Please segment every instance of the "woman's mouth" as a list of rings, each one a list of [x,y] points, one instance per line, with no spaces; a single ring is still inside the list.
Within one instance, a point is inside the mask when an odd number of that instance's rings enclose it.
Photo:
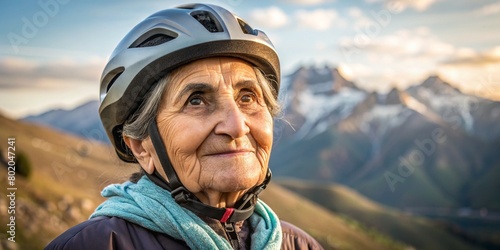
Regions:
[[[250,149],[240,149],[236,150],[227,150],[215,152],[207,154],[207,156],[226,157],[238,156],[242,156],[248,154],[253,153],[254,151]]]

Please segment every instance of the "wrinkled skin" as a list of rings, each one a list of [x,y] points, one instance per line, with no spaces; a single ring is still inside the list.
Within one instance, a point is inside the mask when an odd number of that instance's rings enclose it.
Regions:
[[[273,120],[264,100],[263,93],[252,65],[240,59],[223,57],[198,60],[184,66],[175,72],[164,93],[157,118],[158,127],[171,161],[183,185],[205,203],[217,207],[231,207],[249,189],[263,182],[267,171],[272,145]],[[155,168],[165,177],[165,173],[160,166],[158,158],[149,138],[141,141],[125,138],[126,142],[134,153],[140,164],[147,172],[152,173]]]

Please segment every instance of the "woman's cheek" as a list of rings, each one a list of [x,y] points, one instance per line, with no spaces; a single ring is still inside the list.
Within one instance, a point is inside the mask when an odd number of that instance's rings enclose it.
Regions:
[[[199,121],[194,120],[180,116],[172,119],[165,124],[166,129],[165,130],[166,134],[162,135],[166,146],[168,155],[173,165],[175,170],[181,179],[185,179],[198,178],[198,176],[187,176],[190,175],[200,175],[200,165],[197,156],[197,151],[198,149],[205,139],[207,134],[205,126],[198,125]]]
[[[273,121],[271,116],[268,112],[264,112],[266,113],[260,115],[259,119],[253,124],[255,124],[254,129],[255,132],[253,133],[257,142],[259,146],[266,150],[270,152],[273,142]]]
[[[255,140],[257,145],[257,156],[260,163],[263,167],[267,167],[272,147],[273,141],[273,123],[271,115],[267,112],[260,115],[255,121],[252,125],[253,129],[251,129],[251,133]]]

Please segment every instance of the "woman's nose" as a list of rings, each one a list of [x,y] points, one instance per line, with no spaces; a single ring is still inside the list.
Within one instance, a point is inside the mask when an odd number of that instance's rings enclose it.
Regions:
[[[247,117],[240,109],[235,101],[230,101],[222,104],[221,112],[219,114],[219,120],[215,128],[215,133],[220,135],[224,135],[224,134],[229,136],[233,139],[240,138],[244,136],[250,132],[250,130],[247,124]]]

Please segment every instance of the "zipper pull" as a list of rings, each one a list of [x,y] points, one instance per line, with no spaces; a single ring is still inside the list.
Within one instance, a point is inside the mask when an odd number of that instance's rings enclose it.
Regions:
[[[233,249],[238,250],[239,248],[239,237],[235,229],[234,224],[235,223],[224,223],[224,227],[229,240],[233,248]]]

